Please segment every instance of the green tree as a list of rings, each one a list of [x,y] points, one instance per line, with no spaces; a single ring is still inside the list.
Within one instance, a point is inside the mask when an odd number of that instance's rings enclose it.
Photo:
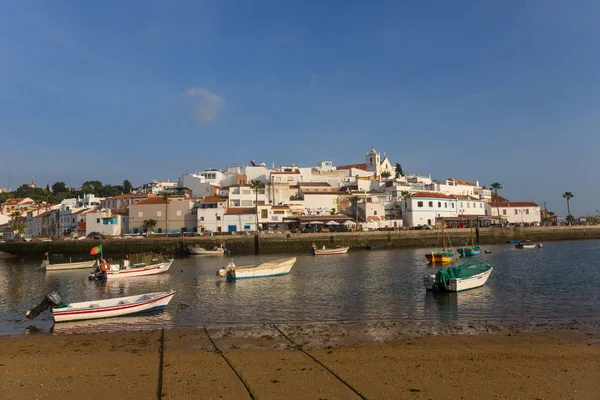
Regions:
[[[499,198],[498,191],[503,188],[502,187],[501,183],[496,182],[491,184],[491,189],[495,191],[495,201],[497,204],[497,211],[500,223],[502,220],[499,211]]]
[[[100,197],[103,186],[102,182],[98,181],[86,181],[81,185],[81,190],[83,193],[94,194]]]
[[[265,183],[257,179],[253,179],[250,183],[251,188],[255,191],[255,200],[256,220],[256,228],[258,232],[258,225],[259,227],[258,220],[259,222],[258,207],[258,193],[259,189],[264,189],[265,187]]]
[[[402,167],[400,163],[396,163],[395,167],[396,177],[397,178],[404,175]]]
[[[23,233],[27,227],[27,225],[26,221],[23,221],[13,220],[10,225],[10,226],[12,230],[17,232],[17,238],[21,238]]]
[[[149,218],[151,219],[144,220],[143,223],[144,228],[145,228],[149,231],[153,231],[153,230],[157,224],[157,221],[153,219]]]
[[[562,197],[566,199],[567,203],[568,214],[567,219],[569,225],[572,225],[573,217],[571,214],[570,207],[570,199],[571,199],[575,196],[570,192],[567,192],[563,193]]]
[[[381,174],[382,177],[386,179],[390,177],[392,174],[388,171],[383,171]]]
[[[51,189],[54,194],[56,194],[64,192],[68,192],[69,190],[65,183],[60,181],[53,184]]]
[[[127,194],[131,193],[133,189],[133,187],[130,181],[128,180],[124,180],[122,184],[123,192]]]

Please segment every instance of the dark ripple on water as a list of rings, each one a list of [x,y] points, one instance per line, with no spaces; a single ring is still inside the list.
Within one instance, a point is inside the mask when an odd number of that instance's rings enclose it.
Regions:
[[[509,244],[484,247],[493,253],[480,255],[495,268],[487,286],[462,293],[436,294],[425,292],[422,282],[423,275],[438,270],[425,262],[424,254],[432,249],[352,251],[345,255],[315,257],[302,254],[288,276],[241,281],[231,285],[215,278],[215,271],[226,263],[226,258],[194,256],[176,260],[168,274],[146,277],[128,278],[101,284],[86,280],[88,271],[40,272],[38,261],[0,260],[0,334],[49,332],[53,324],[51,316],[47,311],[32,322],[22,317],[25,311],[38,303],[46,293],[56,289],[66,301],[110,298],[173,289],[178,292],[166,310],[153,315],[55,325],[55,332],[151,329],[162,326],[198,327],[203,324],[230,325],[339,322],[400,321],[407,326],[429,327],[435,331],[451,326],[469,326],[465,321],[480,321],[497,326],[502,323],[520,323],[524,326],[573,324],[573,319],[582,330],[597,326],[600,303],[600,265],[596,255],[600,247],[600,241],[546,242],[542,248],[520,250]],[[243,265],[281,256],[235,256],[236,264]]]

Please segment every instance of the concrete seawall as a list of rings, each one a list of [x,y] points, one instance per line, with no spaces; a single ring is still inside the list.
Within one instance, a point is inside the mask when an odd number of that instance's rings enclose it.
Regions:
[[[0,244],[0,251],[23,257],[41,257],[46,252],[76,255],[89,254],[90,248],[102,243],[105,255],[155,251],[167,254],[186,254],[188,245],[198,245],[211,248],[224,241],[233,254],[239,255],[248,254],[270,254],[293,253],[300,254],[308,252],[313,241],[319,247],[349,246],[353,249],[361,249],[370,246],[378,246],[385,249],[441,246],[441,230],[414,231],[386,231],[351,233],[276,234],[245,235],[225,236],[171,238],[117,239],[72,241],[68,240],[59,240],[44,242],[13,242]],[[480,241],[482,245],[504,243],[510,239],[529,239],[534,242],[565,240],[600,239],[600,226],[580,227],[499,228],[480,228]],[[445,231],[454,247],[470,242],[469,229],[449,229]]]

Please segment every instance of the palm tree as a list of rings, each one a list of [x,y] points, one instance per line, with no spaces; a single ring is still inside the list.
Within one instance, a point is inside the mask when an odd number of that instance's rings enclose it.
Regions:
[[[168,207],[170,200],[171,194],[166,192],[164,192],[162,196],[163,200],[165,203],[165,234],[167,238],[168,236]]]
[[[15,220],[10,224],[12,230],[17,232],[17,238],[20,238],[25,230],[28,224],[24,221],[19,221]]]
[[[258,193],[259,189],[264,189],[265,187],[265,183],[257,179],[253,179],[250,183],[250,187],[255,191],[255,199],[256,219],[256,229],[258,233],[259,222],[258,224],[259,219],[258,210]]]
[[[153,219],[148,219],[143,221],[143,225],[148,231],[152,231],[157,224],[157,221]]]
[[[498,191],[503,188],[501,184],[501,183],[496,182],[491,184],[491,189],[495,191],[495,201],[497,205],[497,211],[500,223],[502,220],[499,211],[499,202]]]
[[[407,199],[410,198],[411,194],[409,191],[401,191],[400,195],[404,201],[404,210],[402,214],[402,218],[404,219],[404,215],[406,211],[407,207]]]
[[[572,225],[572,216],[570,210],[570,199],[574,197],[574,195],[570,192],[566,192],[561,196],[566,199],[567,203],[568,213],[568,215],[567,219],[569,223],[569,225]]]

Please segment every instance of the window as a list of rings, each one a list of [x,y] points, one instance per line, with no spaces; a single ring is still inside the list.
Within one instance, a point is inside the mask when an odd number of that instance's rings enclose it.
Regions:
[[[518,211],[516,208],[514,211],[515,216],[516,215],[518,215]]]
[[[433,207],[433,201],[429,201],[428,204],[430,208]]]
[[[284,211],[275,211],[272,213],[279,215],[285,214],[284,213]]]
[[[480,203],[480,208],[483,208],[483,203]]]
[[[221,216],[217,215],[216,218],[217,221],[220,221],[221,220]]]
[[[200,221],[204,221],[204,217],[202,215],[200,218]]]
[[[463,208],[464,206],[463,207],[463,202],[460,202],[460,207]]]
[[[377,211],[374,210],[373,215],[377,215]]]
[[[529,214],[529,209],[526,209],[525,212],[528,216]]]
[[[507,215],[507,210],[505,209],[503,209],[503,215]]]
[[[261,212],[261,218],[266,219],[264,218],[268,218],[268,210],[266,209],[262,209]]]
[[[75,223],[75,218],[72,218],[72,223]]]
[[[100,218],[97,218],[97,221],[95,222],[100,223]]]
[[[455,209],[455,204],[453,203],[451,203],[453,209],[454,207]]]
[[[471,203],[467,202],[467,208],[470,208],[470,204]]]
[[[249,189],[245,189],[240,192],[243,194],[250,194],[253,192]]]
[[[417,203],[418,208],[419,207],[423,207],[423,203],[424,202],[420,201],[418,202]]]
[[[291,177],[288,177],[288,182],[292,182],[293,181],[293,177],[289,176]]]
[[[444,208],[449,208],[447,206],[447,202],[444,202]]]
[[[176,212],[176,216],[181,216],[182,215],[181,210],[177,210]]]
[[[441,208],[441,202],[438,202],[438,208]]]
[[[473,202],[473,208],[476,208],[476,204],[477,203]]]
[[[162,211],[157,211],[157,217],[161,217],[162,215]]]
[[[138,212],[138,217],[141,217],[139,218],[143,217],[143,212]]]

